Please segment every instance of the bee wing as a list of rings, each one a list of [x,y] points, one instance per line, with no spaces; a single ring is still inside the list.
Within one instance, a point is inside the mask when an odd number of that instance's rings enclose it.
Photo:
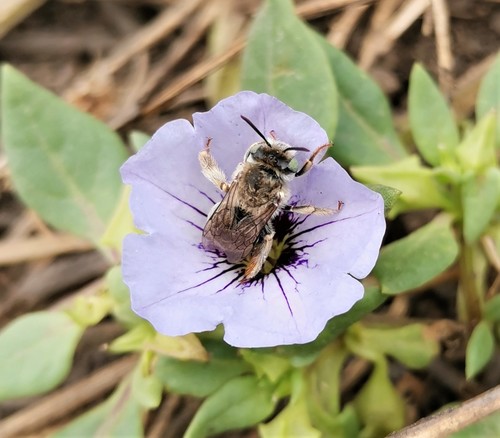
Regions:
[[[229,262],[233,263],[243,260],[251,251],[263,228],[272,217],[278,207],[274,204],[270,204],[261,209],[253,212],[245,211],[240,205],[237,187],[237,181],[233,181],[226,195],[216,208],[212,215],[208,219],[203,232],[203,246],[207,249],[217,249],[225,254]]]

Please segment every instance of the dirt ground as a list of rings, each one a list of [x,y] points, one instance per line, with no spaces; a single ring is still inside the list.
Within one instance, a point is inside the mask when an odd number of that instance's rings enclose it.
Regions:
[[[150,134],[168,120],[190,117],[193,112],[206,109],[213,96],[205,80],[210,72],[240,53],[239,41],[261,2],[257,0],[226,1],[217,0],[42,0],[32,13],[20,15],[0,40],[0,59],[15,66],[29,77],[84,110],[92,113],[126,136],[133,128]],[[445,2],[450,10],[443,13],[426,6],[427,1],[405,0],[357,1],[305,0],[296,2],[298,12],[333,43],[344,49],[378,82],[392,103],[397,126],[405,133],[408,76],[414,62],[421,62],[438,80],[460,118],[471,117],[478,83],[499,48],[500,34],[500,4],[498,0],[452,0]],[[19,202],[10,182],[8,165],[0,147],[0,328],[22,313],[49,308],[99,285],[108,265],[100,255],[76,241],[69,245],[56,245],[48,255],[32,260],[29,247],[36,244],[32,237],[53,236],[53,232]],[[464,346],[459,330],[448,327],[450,334],[443,355],[423,372],[411,372],[394,364],[392,374],[411,407],[411,422],[415,421],[451,401],[464,400],[478,394],[500,382],[500,356],[496,357],[478,380],[466,382],[463,374]],[[386,305],[400,319],[455,319],[456,271],[452,270],[434,284],[410,296],[399,297]],[[80,382],[117,361],[100,347],[114,338],[123,330],[115,322],[108,320],[87,331],[77,352],[74,368],[65,386]],[[197,400],[169,395],[148,420],[149,436],[175,437],[182,433],[199,404]],[[389,224],[387,242],[401,237],[427,220],[426,212],[404,215]],[[40,424],[38,429],[49,433],[57,424],[63,424],[103,398],[113,386],[112,378],[104,390],[96,390],[93,398],[62,417]],[[208,36],[219,15],[229,8],[236,28],[228,29],[216,50],[208,45]],[[16,412],[26,412],[46,397],[0,404],[0,420]],[[48,400],[46,411],[61,409],[64,403]],[[224,436],[256,436],[254,430]],[[410,4],[422,12],[413,15],[408,11]],[[16,256],[5,252],[20,249]]]

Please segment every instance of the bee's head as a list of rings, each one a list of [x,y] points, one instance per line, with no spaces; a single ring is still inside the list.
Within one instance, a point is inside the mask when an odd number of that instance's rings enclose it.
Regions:
[[[308,149],[301,147],[293,147],[285,143],[273,139],[270,141],[262,134],[248,118],[241,116],[242,119],[251,126],[254,130],[264,141],[252,144],[245,154],[244,161],[246,162],[262,164],[267,166],[277,171],[286,175],[295,174],[298,170],[298,163],[294,156],[297,151],[308,151]]]

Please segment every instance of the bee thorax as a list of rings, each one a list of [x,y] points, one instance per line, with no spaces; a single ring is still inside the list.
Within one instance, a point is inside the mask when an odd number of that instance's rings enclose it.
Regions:
[[[280,191],[283,189],[284,181],[271,169],[266,166],[250,165],[243,169],[241,176],[240,195],[243,205],[246,205],[250,207],[256,207],[268,204],[276,200]]]

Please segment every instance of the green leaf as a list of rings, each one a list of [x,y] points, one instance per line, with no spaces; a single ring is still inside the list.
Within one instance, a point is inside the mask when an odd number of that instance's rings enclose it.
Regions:
[[[294,14],[293,5],[290,0],[267,0],[253,22],[243,59],[242,88],[270,94],[278,98],[295,109],[306,113],[316,120],[326,131],[330,138],[334,135],[337,124],[337,92],[334,78],[325,55],[315,36],[303,22]]]
[[[259,435],[263,438],[321,438],[322,435],[320,431],[313,427],[309,418],[308,409],[308,404],[306,398],[301,398],[294,402],[290,402],[280,414],[270,422],[264,425],[259,425]]]
[[[208,32],[207,44],[208,46],[208,55],[212,56],[221,54],[227,51],[237,37],[240,31],[245,24],[244,16],[237,10],[236,3],[231,4],[227,3],[224,7],[220,8],[214,21]],[[232,95],[237,93],[241,88],[240,82],[241,78],[241,57],[236,57],[224,63],[224,65],[209,75],[204,82],[204,91],[210,106],[214,106],[221,100]]]
[[[339,96],[338,123],[334,139],[333,156],[345,166],[386,164],[403,159],[407,154],[400,141],[394,128],[391,110],[386,98],[376,83],[341,51],[332,46],[322,36],[315,34],[316,39],[320,44],[327,57],[336,82]]]
[[[384,203],[384,210],[386,214],[393,208],[397,201],[400,197],[402,193],[401,191],[392,187],[387,186],[380,184],[367,184],[367,187],[374,191],[378,193],[383,197]]]
[[[333,433],[337,430],[338,426],[335,420],[340,411],[340,377],[342,369],[347,358],[348,352],[342,344],[338,343],[332,343],[323,350],[315,362],[307,369],[307,398],[309,411],[313,424],[325,432]]]
[[[444,216],[439,216],[428,224],[407,236],[382,248],[378,261],[373,272],[380,282],[383,293],[393,295],[401,293],[421,286],[446,270],[454,262],[458,255],[459,248],[451,226],[451,218]]]
[[[99,242],[103,246],[112,249],[117,256],[118,261],[122,252],[123,238],[130,233],[136,233],[138,232],[134,225],[132,214],[129,205],[129,201],[131,190],[131,186],[127,185],[127,186],[124,185],[115,210]]]
[[[114,339],[109,346],[108,349],[111,353],[120,354],[136,351],[142,351],[145,343],[152,340],[155,336],[156,332],[152,326],[146,321],[142,320],[142,322],[134,326],[128,330],[122,335]]]
[[[466,352],[466,365],[465,369],[466,373],[466,378],[470,379],[477,375],[483,369],[493,356],[495,345],[493,334],[489,325],[486,321],[481,321],[475,327],[468,342]]]
[[[131,310],[130,293],[128,288],[123,281],[122,277],[121,266],[115,266],[108,271],[105,278],[107,289],[114,302],[112,311],[115,318],[127,327],[132,327],[143,324],[144,320],[138,316]]]
[[[254,376],[244,376],[231,379],[205,400],[195,415],[184,436],[186,438],[202,438],[229,430],[252,426],[270,416],[274,409],[273,388],[266,379],[259,379]]]
[[[490,111],[495,111],[496,123],[496,141],[497,147],[500,147],[500,54],[497,56],[495,61],[490,69],[484,77],[481,83],[476,102],[476,113],[477,119],[481,119]]]
[[[142,422],[141,418],[143,413],[142,409],[139,403],[133,396],[130,379],[126,379],[117,389],[109,399],[81,415],[57,432],[52,438],[96,437],[113,437],[120,438],[125,437],[130,438],[141,437],[144,435]]]
[[[309,414],[310,410],[309,401],[307,394],[307,386],[305,383],[303,373],[299,370],[297,370],[290,375],[291,396],[287,405],[273,420],[266,424],[259,426],[259,433],[262,438],[276,438],[281,437],[285,438],[292,437],[312,437],[321,438],[321,432],[312,426]]]
[[[251,370],[250,365],[237,357],[235,350],[225,346],[219,342],[214,341],[212,342],[206,342],[205,346],[210,354],[210,360],[207,362],[191,361],[184,361],[168,357],[159,357],[155,373],[169,391],[182,394],[192,395],[198,397],[205,397],[220,388],[224,383],[233,378]]]
[[[497,165],[495,142],[495,113],[488,113],[474,126],[457,148],[457,156],[462,168],[466,171],[483,172],[486,168],[493,167]]]
[[[339,438],[344,438],[359,437],[361,426],[353,404],[347,404],[341,412],[336,416],[330,419],[330,424],[327,429],[319,428],[323,432],[323,436]],[[314,420],[312,425],[316,426]]]
[[[413,155],[397,162],[382,166],[360,166],[352,167],[351,170],[356,179],[366,184],[381,184],[398,189],[401,193],[390,213],[389,217],[394,217],[403,212],[431,208],[440,208],[448,210],[453,210],[453,205],[449,194],[439,182],[433,170],[422,165],[418,156]]]
[[[5,327],[0,333],[0,400],[12,399],[45,393],[59,385],[66,377],[70,370],[75,349],[83,331],[82,327],[64,313],[43,311],[27,314],[16,319]]]
[[[500,295],[498,294],[486,301],[484,309],[484,317],[487,321],[494,322],[500,322]]]
[[[432,165],[436,166],[445,162],[450,162],[454,150],[459,142],[459,133],[453,116],[442,94],[430,76],[420,64],[415,64],[410,75],[408,106],[410,125],[414,139],[418,149],[426,161]]]
[[[134,152],[138,152],[151,138],[151,136],[141,131],[136,130],[132,130],[129,135],[129,142]]]
[[[382,294],[378,288],[374,287],[366,287],[364,297],[359,301],[346,313],[335,317],[331,319],[315,341],[297,346],[282,346],[269,350],[282,354],[290,356],[307,356],[319,351],[326,347],[330,342],[342,334],[350,326],[377,308],[387,299],[387,295]]]
[[[500,436],[500,412],[495,412],[475,423],[474,423],[458,432],[456,432],[450,435],[450,438],[463,438],[496,437]]]
[[[494,216],[500,194],[500,169],[491,166],[484,174],[474,175],[470,175],[462,184],[461,191],[463,214],[463,230],[466,243],[474,243],[479,239],[489,224]]]
[[[248,349],[242,349],[240,352],[241,357],[253,367],[257,376],[266,376],[270,382],[275,383],[292,367],[289,359],[273,354],[268,354],[264,353],[258,349],[254,350]]]
[[[119,137],[104,124],[88,115],[79,111],[29,80],[10,66],[2,66],[1,101],[2,138],[15,186],[23,201],[52,226],[97,242],[114,212],[122,186],[117,168],[126,160],[125,150]]]
[[[419,369],[428,366],[433,359],[438,355],[440,349],[439,344],[436,340],[426,336],[426,327],[422,324],[410,324],[403,327],[371,327],[363,326],[357,327],[356,334],[358,341],[372,349],[376,350],[387,355],[391,356],[408,367],[414,369]]]
[[[384,436],[391,432],[402,428],[405,423],[405,403],[393,386],[388,375],[388,366],[385,359],[381,358],[374,363],[374,368],[368,380],[358,394],[355,400],[355,407],[357,412],[365,427],[359,437]]]
[[[136,367],[132,375],[132,387],[133,396],[142,407],[152,409],[156,408],[160,405],[163,393],[163,384],[156,374],[151,374],[149,368],[141,365]]]
[[[96,325],[105,317],[109,314],[113,305],[113,302],[109,295],[100,291],[92,295],[86,296],[77,296],[73,301],[70,308],[66,309],[66,313],[82,327],[87,327]]]

